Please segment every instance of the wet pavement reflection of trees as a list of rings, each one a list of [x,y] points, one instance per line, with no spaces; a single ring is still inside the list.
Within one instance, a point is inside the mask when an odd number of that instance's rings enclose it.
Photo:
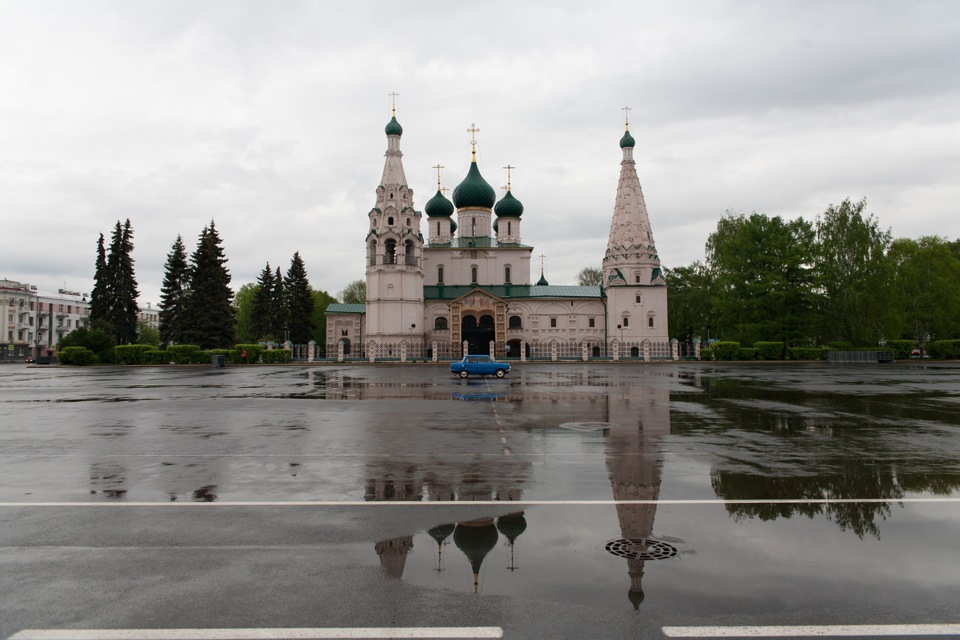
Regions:
[[[950,495],[960,488],[960,470],[951,434],[960,417],[931,401],[931,395],[857,394],[810,392],[802,389],[745,382],[729,374],[690,376],[691,384],[707,393],[672,395],[678,404],[693,403],[705,409],[698,417],[685,410],[681,419],[675,419],[675,433],[690,437],[700,434],[728,440],[723,452],[717,449],[710,475],[712,488],[718,497],[728,500],[809,500],[814,502],[727,504],[726,509],[738,521],[754,518],[767,521],[799,515],[810,518],[821,516],[860,537],[880,537],[880,523],[892,514],[891,506],[908,494]],[[827,500],[851,500],[847,502],[821,502]]]

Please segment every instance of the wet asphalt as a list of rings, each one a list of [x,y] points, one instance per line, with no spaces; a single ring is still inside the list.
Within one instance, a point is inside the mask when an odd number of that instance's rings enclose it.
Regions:
[[[960,623],[960,365],[913,363],[859,367],[825,365],[517,363],[506,379],[455,379],[444,365],[124,368],[0,366],[0,639],[28,629],[110,629],[398,627],[499,627],[505,638],[663,637],[665,626]]]

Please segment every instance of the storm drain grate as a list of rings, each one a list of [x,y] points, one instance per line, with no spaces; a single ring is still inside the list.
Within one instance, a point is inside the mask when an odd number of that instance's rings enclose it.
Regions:
[[[678,554],[678,549],[668,543],[650,538],[641,538],[625,539],[621,538],[609,541],[605,546],[606,550],[614,555],[630,559],[655,560],[671,558]]]

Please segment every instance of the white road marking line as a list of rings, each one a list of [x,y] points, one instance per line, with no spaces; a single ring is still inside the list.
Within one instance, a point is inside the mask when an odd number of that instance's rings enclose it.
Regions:
[[[662,631],[667,637],[688,638],[729,637],[839,637],[923,636],[954,635],[960,634],[960,624],[904,624],[900,625],[814,625],[792,626],[735,626],[663,627]]]
[[[404,639],[450,639],[503,638],[503,632],[501,627],[392,627],[372,628],[262,628],[240,629],[40,629],[23,630],[11,636],[9,640],[303,640],[399,638]]]
[[[71,502],[0,502],[0,508],[41,507],[74,507],[97,508],[136,507],[167,507],[171,508],[194,507],[374,507],[381,508],[463,506],[593,506],[640,505],[685,506],[755,504],[882,504],[896,503],[903,504],[960,504],[960,497],[939,497],[935,498],[865,499],[764,499],[738,500],[706,499],[615,500],[611,499],[583,500],[527,500],[509,501],[489,500],[467,501],[420,501],[416,502],[396,501],[221,501],[211,502],[165,501]],[[504,449],[504,454],[510,455],[509,449]]]

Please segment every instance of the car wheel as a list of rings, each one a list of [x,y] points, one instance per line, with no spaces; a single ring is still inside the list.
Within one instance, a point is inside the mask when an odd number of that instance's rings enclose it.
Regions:
[[[506,372],[502,369],[497,369],[494,375],[498,378],[502,378],[505,376]]]
[[[468,371],[464,370],[463,370],[458,373],[460,378],[467,378],[469,374]]]

